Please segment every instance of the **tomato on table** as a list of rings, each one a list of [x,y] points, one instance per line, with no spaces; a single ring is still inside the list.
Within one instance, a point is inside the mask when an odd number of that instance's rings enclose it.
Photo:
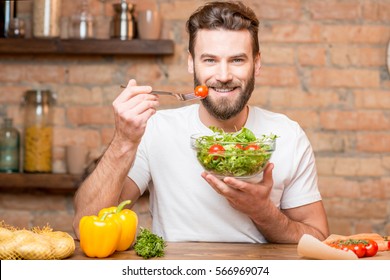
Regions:
[[[373,240],[367,240],[368,244],[367,246],[366,244],[366,252],[365,256],[368,257],[375,256],[378,251],[378,246],[377,242],[376,242]]]
[[[197,96],[201,98],[205,98],[208,94],[208,87],[205,85],[198,85],[200,86],[196,86],[194,93],[195,93],[195,96]]]
[[[357,256],[359,258],[367,257],[371,257],[376,255],[378,251],[378,245],[374,240],[368,239],[349,239],[345,240],[339,240],[329,244],[329,246],[346,251],[350,251],[354,252]]]

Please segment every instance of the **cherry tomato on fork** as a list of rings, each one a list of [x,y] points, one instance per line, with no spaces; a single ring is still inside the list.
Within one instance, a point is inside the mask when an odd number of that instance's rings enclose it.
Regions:
[[[195,96],[197,96],[201,98],[205,98],[208,94],[208,87],[205,85],[200,85],[196,87],[194,92],[195,94]]]

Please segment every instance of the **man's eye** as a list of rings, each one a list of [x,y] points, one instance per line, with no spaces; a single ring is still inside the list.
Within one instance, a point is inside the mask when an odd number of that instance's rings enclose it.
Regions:
[[[213,63],[216,61],[214,59],[208,58],[210,59],[205,59],[204,62],[209,63]]]
[[[233,62],[236,63],[240,63],[244,62],[244,59],[238,58],[233,59]]]

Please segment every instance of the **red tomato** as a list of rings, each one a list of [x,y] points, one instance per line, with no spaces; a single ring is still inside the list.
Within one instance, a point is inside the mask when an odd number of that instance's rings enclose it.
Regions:
[[[241,144],[237,144],[234,146],[238,149],[244,150],[244,148]]]
[[[246,146],[245,149],[246,150],[251,150],[252,151],[260,149],[259,148],[259,146],[255,144],[250,144]]]
[[[364,244],[359,242],[360,243],[354,244],[352,244],[350,248],[351,248],[351,250],[359,257],[357,258],[361,258],[365,256],[366,254],[366,248]]]
[[[194,92],[195,94],[195,96],[197,96],[201,98],[205,98],[208,94],[208,87],[205,85],[200,85],[196,87]]]
[[[378,250],[378,246],[377,243],[373,240],[348,239],[346,240],[342,240],[336,241],[330,244],[329,245],[329,246],[346,251],[352,250],[350,251],[352,251],[356,254],[358,258],[369,257],[375,256]]]
[[[220,154],[224,152],[225,150],[223,146],[218,144],[216,144],[212,145],[209,149],[209,153],[212,154]]]
[[[377,242],[376,242],[373,240],[366,240],[368,243],[369,244],[365,246],[366,250],[365,258],[366,257],[371,257],[375,255],[376,255],[376,254],[378,250],[378,246]]]

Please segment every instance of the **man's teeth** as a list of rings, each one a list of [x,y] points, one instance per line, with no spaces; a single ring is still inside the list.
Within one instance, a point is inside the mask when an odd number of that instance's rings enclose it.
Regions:
[[[221,89],[215,88],[215,91],[223,93],[225,92],[229,92],[233,90],[234,89]]]

